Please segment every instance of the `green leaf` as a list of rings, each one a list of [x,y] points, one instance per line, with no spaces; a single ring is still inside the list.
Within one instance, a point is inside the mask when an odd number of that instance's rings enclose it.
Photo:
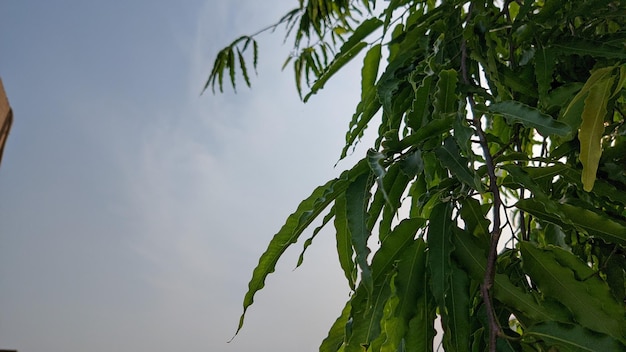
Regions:
[[[319,351],[322,352],[336,352],[345,341],[346,339],[346,325],[348,325],[350,316],[351,308],[351,303],[352,302],[348,301],[343,309],[341,314],[336,320],[331,327],[326,338],[325,338],[320,346]]]
[[[427,285],[426,278],[426,269],[427,249],[425,241],[421,238],[416,240],[408,246],[403,247],[406,248],[399,257],[397,267],[398,275],[396,278],[397,294],[400,298],[400,302],[397,308],[398,314],[407,325],[410,319],[417,313],[417,308],[418,302]],[[408,223],[401,228],[398,227],[396,234],[400,231],[407,231],[414,236],[417,228],[423,225],[424,221],[416,220]]]
[[[563,310],[558,306],[548,305],[544,302],[538,302],[534,296],[522,288],[515,286],[507,276],[503,274],[496,274],[494,280],[493,294],[495,299],[503,303],[516,314],[517,318],[527,320],[530,322],[553,321],[561,321],[566,322],[570,321],[568,313]],[[453,237],[454,253],[455,258],[472,279],[479,282],[483,281],[486,268],[487,258],[484,250],[477,246],[471,236],[464,235],[462,231],[457,231]]]
[[[381,58],[381,44],[376,44],[370,48],[366,54],[363,62],[363,66],[361,70],[361,101],[366,102],[368,98],[370,98],[373,91],[375,94],[375,83],[377,78],[379,65]]]
[[[397,163],[391,165],[383,183],[383,187],[389,191],[386,192],[387,196],[384,206],[381,220],[379,223],[379,240],[383,242],[391,231],[392,224],[395,218],[396,219],[397,212],[401,204],[401,199],[407,187],[410,180],[405,174],[400,171],[400,165]]]
[[[441,163],[454,175],[461,181],[474,189],[481,191],[483,188],[477,176],[468,168],[468,160],[460,154],[458,147],[453,137],[448,137],[444,142],[443,147],[438,148],[434,151]]]
[[[369,174],[362,174],[349,185],[345,193],[346,203],[346,215],[348,228],[353,247],[356,253],[356,261],[361,270],[361,278],[362,284],[370,295],[373,290],[373,281],[370,267],[368,263],[368,258],[370,251],[367,244],[370,234],[367,224],[368,215],[366,211],[370,196],[369,190],[371,186]]]
[[[411,253],[406,250],[410,250],[415,242],[414,238],[417,231],[424,226],[425,220],[416,218],[412,219],[403,219],[382,244],[371,260],[371,268],[374,285],[373,293],[369,294],[361,282],[352,300],[353,333],[345,351],[363,351],[362,344],[369,344],[380,335],[380,324],[383,314],[383,307],[391,293],[389,281],[397,266],[403,267],[402,261]],[[405,293],[404,284],[400,284],[400,292]]]
[[[340,158],[346,157],[348,150],[361,135],[369,122],[382,105],[377,98],[377,90],[375,84],[380,62],[381,52],[381,46],[377,44],[370,49],[365,56],[362,69],[361,88],[361,101],[359,103],[350,123],[349,129],[346,135],[346,144],[343,149]]]
[[[374,281],[379,281],[383,277],[388,274],[407,247],[413,243],[415,235],[419,229],[423,227],[425,223],[424,219],[417,218],[403,219],[394,229],[391,233],[381,244],[381,246],[372,259],[371,267],[373,273]]]
[[[553,49],[541,48],[536,51],[535,58],[535,71],[538,87],[539,98],[543,103],[548,95],[549,90],[551,90],[551,84],[553,79],[552,75],[556,64],[555,55]],[[547,106],[544,102],[543,107]]]
[[[406,334],[406,351],[432,351],[433,342],[436,332],[434,328],[435,312],[428,292],[425,292],[420,295],[420,299],[416,307],[417,311],[415,315],[409,322],[409,328]]]
[[[324,185],[316,188],[309,197],[302,201],[294,213],[290,215],[278,233],[274,235],[266,250],[261,256],[248,285],[248,290],[244,298],[243,305],[243,310],[236,333],[240,331],[243,325],[245,316],[247,309],[253,304],[253,300],[255,293],[264,287],[266,277],[275,270],[275,266],[279,259],[289,246],[295,243],[303,232],[331,202],[347,189],[350,182],[361,175],[369,173],[369,169],[365,160],[362,160],[351,169],[343,172],[340,178],[331,180]]]
[[[449,293],[446,298],[446,314],[442,314],[442,323],[449,328],[444,333],[444,346],[446,350],[462,352],[463,351],[469,351],[470,345],[470,299],[469,295],[470,291],[470,281],[465,271],[461,270],[456,264],[451,264]]]
[[[581,119],[579,114],[582,114],[582,110],[584,107],[584,101],[591,90],[597,89],[597,84],[609,78],[615,67],[611,66],[612,67],[605,67],[594,70],[583,86],[570,102],[559,120],[565,122],[576,130],[578,130]],[[573,136],[573,132],[565,136],[569,140]]]
[[[551,347],[558,347],[559,351],[582,352],[593,352],[597,351],[608,352],[620,352],[626,349],[625,345],[607,335],[598,333],[577,325],[552,322],[547,322],[532,326],[524,332],[524,340],[529,340],[530,344],[536,341],[542,341]]]
[[[315,238],[318,234],[325,226],[335,215],[335,208],[331,208],[331,209],[328,214],[324,217],[321,225],[316,228],[315,229],[312,234],[305,242],[303,248],[296,265],[296,268],[302,265],[304,258],[305,253],[308,248],[312,243]]]
[[[451,241],[453,220],[452,222],[452,206],[448,203],[439,203],[433,209],[429,221],[428,237],[429,253],[428,259],[431,276],[431,290],[439,306],[444,308],[445,304],[445,298],[450,285],[449,280],[451,270],[451,254],[454,248]]]
[[[374,340],[370,346],[370,349],[374,351],[387,352],[396,352],[400,347],[405,330],[406,327],[401,317],[397,316],[396,311],[397,307],[400,302],[400,299],[397,294],[397,289],[395,283],[398,274],[396,271],[390,279],[391,294],[385,303],[383,310],[383,316],[381,320],[381,333],[376,340]]]
[[[439,74],[439,78],[436,85],[434,104],[435,108],[434,115],[440,117],[447,114],[457,112],[456,103],[458,102],[458,98],[456,94],[456,88],[458,81],[458,73],[453,69],[449,69],[447,70],[442,70]]]
[[[346,351],[362,351],[361,345],[371,343],[380,333],[380,322],[382,318],[384,305],[391,293],[389,280],[396,267],[403,267],[402,261],[411,253],[406,250],[410,250],[415,242],[414,238],[417,231],[424,226],[425,220],[416,218],[412,219],[403,219],[382,244],[372,259],[371,267],[374,289],[372,294],[368,295],[363,284],[360,285],[352,299],[353,335],[350,339],[350,343],[346,346]],[[401,293],[405,292],[404,284],[400,284]]]
[[[250,87],[251,85],[250,80],[248,75],[247,70],[245,63],[245,61],[241,52],[238,48],[237,51],[239,61],[240,69],[241,69],[244,80],[247,86]]]
[[[429,107],[431,106],[430,101],[430,94],[432,81],[434,76],[431,75],[424,77],[418,87],[415,82],[411,82],[414,78],[412,74],[409,78],[409,82],[412,83],[415,94],[411,110],[407,117],[407,123],[413,130],[417,130],[423,126],[428,121],[428,117],[430,114]]]
[[[526,127],[535,128],[537,132],[544,136],[555,135],[564,136],[570,133],[570,127],[566,124],[556,120],[537,109],[516,101],[511,100],[493,104],[489,106],[489,111],[500,114],[517,123],[521,123]]]
[[[559,51],[564,53],[580,55],[582,56],[589,55],[593,57],[609,58],[614,59],[626,59],[626,51],[623,46],[618,46],[608,45],[601,42],[594,42],[586,40],[577,39],[570,41],[563,41],[551,45],[555,48],[559,49]]]
[[[468,230],[476,236],[484,241],[488,239],[489,231],[490,221],[487,217],[487,211],[481,205],[479,201],[473,198],[465,198],[463,201],[460,215],[463,219]]]
[[[361,50],[367,46],[367,43],[361,42],[355,45],[345,52],[341,52],[337,54],[337,55],[330,64],[318,78],[313,85],[310,92],[304,97],[303,101],[307,102],[310,97],[318,92],[318,90],[322,89],[327,81],[344,66],[354,58]]]
[[[376,181],[378,185],[378,188],[382,193],[387,203],[391,204],[391,202],[384,187],[383,182],[383,178],[385,177],[386,171],[383,165],[383,163],[385,156],[381,153],[371,148],[367,152],[367,158],[370,168],[376,177]]]
[[[356,46],[364,39],[375,31],[383,25],[383,23],[380,19],[376,18],[370,18],[361,22],[361,23],[354,31],[351,36],[342,46],[339,52],[346,52],[350,50]]]
[[[356,266],[353,260],[353,254],[354,254],[350,232],[348,229],[347,212],[347,208],[345,195],[340,195],[335,201],[335,219],[334,223],[336,234],[336,247],[340,265],[351,289],[354,290],[355,286],[357,272],[356,271]]]
[[[610,76],[597,82],[589,92],[585,101],[585,105],[582,114],[582,121],[578,136],[580,143],[580,154],[579,158],[583,166],[582,181],[584,190],[588,192],[592,190],[596,177],[597,169],[602,152],[601,139],[605,128],[604,123],[607,113],[607,106],[609,98],[612,94],[611,89],[614,81],[614,77]]]
[[[444,133],[451,130],[453,127],[453,123],[455,120],[455,116],[449,116],[439,119],[434,119],[424,126],[420,128],[399,142],[399,149],[402,150],[410,147],[419,146],[429,139],[439,137]]]
[[[546,210],[545,204],[546,200],[539,201],[532,198],[519,200],[515,206],[520,209],[540,219],[560,226],[569,229],[574,229],[581,230],[592,236],[600,238],[609,243],[613,243],[622,245],[626,245],[626,225],[616,221],[603,214],[568,204],[560,204],[553,201],[551,206],[557,210],[556,212]]]
[[[550,247],[541,249],[528,242],[521,242],[520,246],[524,269],[537,285],[544,295],[554,298],[570,309],[577,322],[586,327],[595,331],[604,333],[619,339],[624,339],[626,335],[626,319],[623,306],[614,300],[607,284],[601,279],[584,263],[573,254],[557,247]]]

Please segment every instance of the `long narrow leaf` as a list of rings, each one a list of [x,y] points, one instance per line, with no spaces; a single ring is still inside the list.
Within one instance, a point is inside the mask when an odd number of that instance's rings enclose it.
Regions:
[[[279,259],[289,246],[295,243],[301,234],[318,215],[338,196],[346,190],[350,182],[364,173],[368,173],[368,168],[366,160],[362,160],[350,170],[344,172],[340,178],[331,180],[324,185],[316,188],[309,197],[302,201],[294,213],[289,216],[286,222],[277,234],[274,235],[266,250],[261,256],[248,285],[248,290],[244,298],[243,305],[243,310],[236,333],[240,331],[243,325],[246,312],[249,306],[253,304],[254,295],[264,287],[266,277],[275,270],[275,266]]]
[[[346,213],[347,223],[353,247],[356,253],[356,261],[361,270],[361,277],[362,283],[370,295],[373,290],[373,281],[370,267],[368,263],[368,258],[370,251],[367,244],[370,234],[367,224],[368,215],[366,211],[370,196],[369,190],[371,186],[369,173],[365,173],[356,178],[348,187],[345,194],[346,202]]]
[[[626,225],[611,219],[604,215],[582,208],[567,204],[559,204],[553,201],[553,206],[559,211],[555,212],[546,210],[545,205],[545,201],[540,201],[531,198],[521,200],[516,203],[517,208],[529,213],[538,218],[565,228],[586,231],[589,235],[600,238],[607,242],[623,245],[626,245]]]
[[[494,280],[494,298],[503,303],[514,312],[522,314],[518,318],[524,318],[529,320],[529,322],[554,321],[559,321],[566,322],[570,321],[569,315],[560,307],[548,305],[544,301],[542,304],[538,303],[535,297],[522,288],[515,286],[507,276],[503,274],[496,274]],[[483,250],[474,243],[472,237],[459,231],[457,236],[453,236],[453,243],[455,247],[454,254],[455,258],[472,279],[477,281],[482,282],[486,268],[487,258]]]
[[[311,91],[304,97],[303,101],[307,102],[312,95],[316,94],[318,90],[322,89],[326,82],[337,72],[344,66],[354,58],[359,52],[367,46],[367,43],[363,42],[362,41],[345,52],[340,52],[331,63],[317,79],[311,88]]]
[[[546,249],[541,249],[528,242],[522,242],[520,245],[524,269],[545,295],[552,297],[567,306],[577,321],[587,328],[604,333],[619,339],[624,339],[626,335],[626,319],[622,305],[614,300],[606,283],[596,276],[590,268],[571,253],[557,247],[550,247]],[[591,274],[586,277],[580,277],[581,274]]]
[[[489,110],[492,112],[498,113],[515,122],[520,123],[527,127],[535,128],[537,132],[544,136],[554,135],[565,136],[571,132],[570,126],[554,119],[549,115],[543,113],[537,109],[516,101],[503,101],[505,102],[496,103],[489,106]]]
[[[530,327],[524,334],[524,339],[532,338],[532,342],[537,341],[542,341],[551,347],[557,347],[561,350],[575,352],[594,352],[598,351],[607,352],[620,352],[626,350],[626,345],[624,345],[617,340],[606,335],[598,333],[577,325],[552,322],[546,322]]]
[[[452,137],[448,137],[444,142],[444,146],[434,150],[441,163],[454,175],[469,186],[479,191],[483,189],[482,185],[475,173],[470,170],[468,166],[468,160],[460,154],[458,146]]]
[[[352,302],[348,301],[343,309],[341,314],[336,320],[331,327],[326,338],[322,342],[319,349],[320,352],[337,352],[341,345],[345,342],[346,338],[346,326],[349,322],[350,315],[351,309],[351,303]]]
[[[335,219],[334,223],[336,234],[336,241],[337,253],[339,258],[339,262],[350,287],[353,291],[355,289],[356,273],[356,266],[353,260],[353,255],[354,253],[348,228],[346,199],[344,194],[335,199]]]
[[[456,264],[451,264],[449,293],[446,298],[446,302],[447,314],[442,315],[443,323],[449,330],[444,332],[444,346],[446,350],[462,352],[469,352],[470,348],[470,301],[469,292],[470,281],[466,272],[460,269]]]
[[[439,79],[436,84],[436,88],[434,102],[435,111],[434,112],[435,116],[440,117],[450,113],[456,112],[456,104],[458,100],[456,93],[456,88],[458,81],[458,75],[456,71],[452,69],[447,70],[442,70],[439,74]]]
[[[614,80],[614,77],[610,76],[596,84],[594,89],[591,89],[585,101],[585,105],[582,114],[582,121],[578,137],[580,142],[580,160],[583,166],[582,181],[584,190],[588,192],[592,190],[596,177],[597,169],[602,152],[601,139],[605,128],[604,123],[607,113],[607,106]]]
[[[433,295],[440,307],[445,307],[445,297],[449,287],[449,279],[451,268],[451,254],[454,247],[451,242],[453,221],[452,220],[452,206],[448,203],[439,203],[433,210],[429,219],[428,242],[430,251],[428,259],[431,276],[431,288]]]

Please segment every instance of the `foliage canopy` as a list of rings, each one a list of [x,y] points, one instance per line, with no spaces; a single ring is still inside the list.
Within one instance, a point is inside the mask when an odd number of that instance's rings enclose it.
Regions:
[[[370,125],[378,124],[378,138],[361,161],[315,190],[297,208],[269,244],[252,275],[239,327],[249,306],[285,250],[295,243],[319,216],[323,224],[312,232],[314,238],[323,225],[335,226],[338,260],[353,293],[320,347],[320,351],[432,351],[436,316],[441,318],[445,351],[626,351],[625,281],[626,263],[626,89],[626,4],[622,1],[508,0],[392,1],[300,0],[298,6],[269,29],[283,25],[295,48],[282,67],[293,66],[297,91],[305,102],[353,59],[362,57],[361,98],[350,121],[342,159]],[[257,35],[243,36],[218,53],[206,87],[223,89],[225,74],[234,88],[239,71],[249,87],[250,50],[255,69],[258,55]],[[371,236],[377,236],[379,247],[373,251],[367,245]]]

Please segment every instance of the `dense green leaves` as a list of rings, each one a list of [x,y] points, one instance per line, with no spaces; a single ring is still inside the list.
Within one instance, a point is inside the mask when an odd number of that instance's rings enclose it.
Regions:
[[[521,243],[521,253],[526,271],[543,292],[568,307],[572,313],[574,319],[583,326],[589,329],[609,335],[617,339],[626,340],[626,318],[622,304],[614,300],[606,283],[596,276],[592,269],[582,262],[572,254],[562,249],[556,247],[540,249],[529,243]]]
[[[626,287],[626,93],[626,32],[626,3],[608,0],[598,2],[536,1],[389,1],[303,0],[274,26],[285,23],[295,45],[284,66],[293,63],[297,91],[310,87],[304,101],[320,91],[343,68],[363,53],[360,100],[349,122],[342,158],[355,148],[368,126],[379,134],[357,166],[315,190],[287,220],[259,260],[244,300],[244,314],[285,250],[324,212],[324,218],[303,245],[306,250],[324,226],[333,221],[339,264],[353,293],[320,347],[320,351],[430,351],[437,339],[446,351],[622,351],[626,340]],[[257,34],[238,38],[218,54],[206,86],[222,88],[225,76],[235,88],[238,70],[246,85],[250,85],[249,67],[257,68]],[[435,319],[440,318],[443,333],[435,333]]]
[[[536,325],[531,327],[525,336],[528,342],[542,341],[547,345],[551,347],[557,347],[560,351],[583,352],[592,352],[597,351],[616,352],[623,351],[626,347],[617,340],[606,335],[597,333],[573,324],[567,324],[551,322]]]

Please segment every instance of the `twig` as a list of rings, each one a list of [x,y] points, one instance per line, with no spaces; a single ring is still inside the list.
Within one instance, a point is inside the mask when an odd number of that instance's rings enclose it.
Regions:
[[[480,288],[481,294],[486,307],[489,323],[489,352],[496,352],[496,347],[497,337],[503,334],[496,317],[490,292],[494,282],[498,243],[501,235],[501,224],[500,211],[502,204],[499,187],[498,189],[495,167],[486,136],[481,124],[481,115],[476,112],[473,94],[469,92],[467,98],[472,110],[473,122],[484,157],[489,179],[489,190],[493,195],[493,223],[490,238],[490,245],[486,269],[483,282]],[[461,71],[464,84],[471,85],[467,69],[467,44],[464,39],[461,43]],[[473,1],[469,8],[466,23],[469,23],[472,15],[473,5]]]

